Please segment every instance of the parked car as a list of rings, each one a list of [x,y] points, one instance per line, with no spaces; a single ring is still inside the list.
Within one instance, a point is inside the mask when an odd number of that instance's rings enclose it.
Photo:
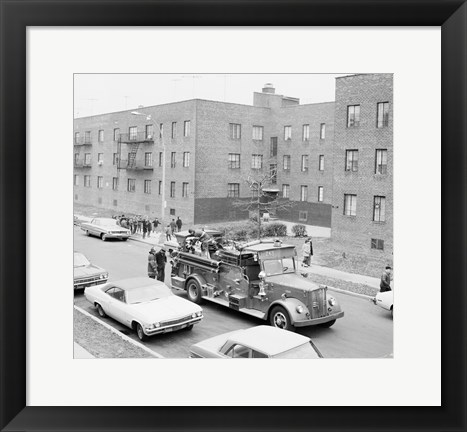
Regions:
[[[307,359],[323,357],[320,352],[311,340],[305,336],[275,327],[266,326],[262,325],[243,330],[239,330],[227,333],[207,339],[194,345],[190,349],[190,358],[268,358]]]
[[[89,222],[85,222],[81,223],[81,228],[88,236],[93,235],[98,237],[105,241],[110,238],[117,238],[125,241],[130,237],[131,233],[127,228],[122,227],[118,225],[116,220],[112,218],[94,218]]]
[[[203,317],[202,309],[197,305],[176,295],[162,282],[146,277],[135,277],[88,288],[85,289],[85,296],[96,308],[101,317],[108,316],[136,331],[138,338],[143,341],[149,336],[179,330],[184,328],[191,330],[194,324],[199,323]]]
[[[83,289],[94,285],[98,285],[105,284],[108,279],[108,272],[104,269],[91,263],[83,254],[78,252],[74,252],[74,290],[79,289]]]
[[[74,225],[80,226],[82,222],[91,222],[92,218],[86,216],[75,214],[74,217]]]
[[[374,304],[379,306],[391,312],[391,318],[393,315],[393,306],[394,292],[392,289],[391,291],[379,292],[373,299]]]

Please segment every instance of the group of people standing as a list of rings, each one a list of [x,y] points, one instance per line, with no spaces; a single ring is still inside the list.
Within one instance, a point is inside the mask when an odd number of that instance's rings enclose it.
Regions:
[[[182,225],[182,220],[178,216],[176,221],[174,218],[165,228],[166,240],[171,240],[171,239],[175,232],[180,232],[183,224]]]
[[[166,252],[164,248],[161,248],[157,253],[155,249],[156,248],[152,247],[149,252],[148,259],[148,277],[164,282],[165,278],[165,268],[167,261]]]
[[[162,223],[157,217],[152,220],[147,216],[138,215],[131,217],[127,217],[123,214],[118,216],[113,216],[119,225],[130,230],[132,235],[137,233],[142,234],[143,239],[147,237],[150,237],[152,232],[157,232],[159,224],[163,229]],[[163,230],[166,235],[166,240],[171,240],[172,236],[176,232],[181,230],[183,224],[181,219],[177,216],[177,220],[173,219]]]

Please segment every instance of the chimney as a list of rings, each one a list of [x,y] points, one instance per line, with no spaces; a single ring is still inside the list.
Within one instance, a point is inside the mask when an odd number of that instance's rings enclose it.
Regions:
[[[272,83],[266,83],[262,89],[263,94],[264,93],[275,94],[275,89]]]

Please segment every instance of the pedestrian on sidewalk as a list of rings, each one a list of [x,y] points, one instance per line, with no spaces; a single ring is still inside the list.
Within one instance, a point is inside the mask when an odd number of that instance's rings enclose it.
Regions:
[[[145,217],[145,219],[143,219],[142,223],[143,237],[141,238],[145,239],[146,236],[148,231],[148,221]]]
[[[311,262],[313,257],[313,249],[312,238],[310,237],[308,238],[309,248],[309,255],[308,260],[307,262],[309,266],[311,266]]]
[[[308,243],[309,241],[309,239],[307,238],[302,246],[302,256],[303,254],[302,262],[302,266],[306,267],[310,267],[309,266],[308,262],[309,264],[310,248]]]
[[[171,232],[172,232],[170,224],[168,225],[167,226],[165,230],[166,238],[167,241],[171,240]]]
[[[156,253],[155,249],[152,247],[149,252],[148,259],[148,267],[147,269],[148,273],[148,277],[154,279],[157,277],[157,271],[156,256],[155,258]]]
[[[165,280],[165,267],[167,262],[166,253],[165,251],[162,247],[155,255],[156,262],[157,268],[157,280],[164,282]]]
[[[391,279],[391,271],[392,269],[388,264],[385,268],[381,277],[380,288],[380,292],[392,291],[391,290],[391,285],[390,287]]]
[[[182,221],[179,216],[178,218],[177,216],[176,225],[178,229],[178,232],[180,232],[182,227]]]
[[[171,223],[170,221],[171,234],[172,236],[176,232],[177,224],[176,224],[174,219],[172,219]]]
[[[159,225],[160,224],[162,223],[158,220],[158,218],[156,217],[153,222],[153,228],[154,232],[156,232]]]
[[[153,229],[152,222],[148,219],[147,218],[147,223],[148,239],[151,235],[151,233]]]

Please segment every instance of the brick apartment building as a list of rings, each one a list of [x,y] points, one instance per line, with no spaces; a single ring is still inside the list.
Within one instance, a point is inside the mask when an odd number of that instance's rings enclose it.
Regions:
[[[248,214],[231,205],[234,200],[251,197],[251,193],[244,179],[251,173],[271,173],[271,188],[294,203],[292,209],[277,214],[282,219],[333,228],[332,232],[344,240],[351,240],[356,227],[363,248],[369,235],[385,242],[384,249],[392,246],[392,167],[392,135],[392,75],[356,75],[337,80],[336,102],[300,105],[299,99],[278,95],[270,83],[253,96],[253,106],[197,99],[137,109],[141,115],[132,115],[132,110],[74,119],[74,202],[114,209],[116,213],[134,213],[160,217],[162,174],[162,138],[166,149],[166,200],[165,221],[180,215],[186,226],[246,218]],[[383,116],[389,123],[376,131],[370,131],[370,105],[373,101],[389,103],[389,118],[385,111]],[[365,213],[374,193],[385,198],[386,219],[377,224]],[[374,160],[376,147],[386,149],[386,174],[376,175],[368,170],[371,146]],[[345,154],[349,145],[358,150],[362,166],[350,173],[344,170]],[[361,124],[347,127],[347,104],[361,105]],[[347,216],[343,212],[343,195],[358,195],[358,213]],[[352,189],[346,189],[348,181],[352,181]]]

